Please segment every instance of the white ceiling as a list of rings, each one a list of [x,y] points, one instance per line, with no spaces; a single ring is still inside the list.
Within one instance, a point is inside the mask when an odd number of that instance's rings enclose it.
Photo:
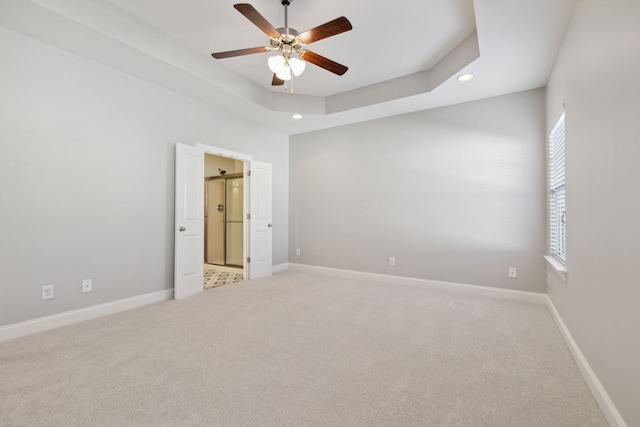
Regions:
[[[337,76],[312,64],[294,81],[295,95],[287,95],[282,88],[270,86],[272,74],[266,65],[268,53],[216,60],[209,55],[214,52],[268,45],[268,38],[233,7],[233,0],[30,0],[60,15],[65,28],[70,27],[69,19],[81,24],[69,30],[70,37],[63,37],[60,28],[50,30],[48,40],[75,52],[285,133],[293,134],[443,106],[541,87],[546,83],[575,0],[293,0],[289,9],[289,26],[301,32],[341,16],[347,16],[354,30],[308,45],[308,49],[350,67],[345,75]],[[284,9],[279,0],[246,0],[276,27],[284,26]],[[15,29],[42,37],[48,28],[33,29],[26,23],[10,22]],[[476,78],[464,83],[457,81],[456,75],[472,72]],[[292,120],[292,112],[302,112],[303,120]]]
[[[317,26],[340,16],[347,16],[355,29],[309,45],[308,49],[348,66],[349,70],[344,76],[338,76],[312,65],[305,70],[303,77],[295,80],[295,93],[300,94],[326,96],[429,69],[475,30],[473,0],[411,0],[397,3],[398,7],[389,8],[389,1],[293,0],[288,8],[289,26],[301,32]],[[113,4],[141,18],[207,56],[214,52],[269,45],[269,38],[234,8],[235,0],[182,0],[178,2],[171,0],[108,0]],[[281,92],[284,88],[271,86],[271,74],[266,63],[270,53],[261,53],[248,56],[222,59],[224,65],[270,90]],[[248,0],[275,28],[284,27],[284,9],[280,0]]]

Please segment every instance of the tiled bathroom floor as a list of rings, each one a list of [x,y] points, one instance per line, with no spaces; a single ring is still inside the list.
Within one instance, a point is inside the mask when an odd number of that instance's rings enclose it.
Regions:
[[[235,268],[208,264],[204,264],[204,289],[208,289],[233,283],[243,280],[243,270],[240,268]]]

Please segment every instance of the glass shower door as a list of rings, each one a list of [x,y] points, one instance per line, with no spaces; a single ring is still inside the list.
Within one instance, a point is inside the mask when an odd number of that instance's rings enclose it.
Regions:
[[[223,265],[225,262],[225,247],[224,243],[225,221],[224,205],[225,201],[224,193],[225,189],[224,180],[207,180],[205,188],[206,192],[205,227],[206,235],[205,262],[210,264]]]
[[[239,266],[243,266],[243,178],[233,178],[225,180],[226,215],[225,227],[226,241],[226,264]]]

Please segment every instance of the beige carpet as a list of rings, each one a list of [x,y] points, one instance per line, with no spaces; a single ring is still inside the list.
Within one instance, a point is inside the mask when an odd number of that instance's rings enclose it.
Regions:
[[[247,281],[210,290],[194,298],[165,302],[0,344],[0,426],[503,426],[607,426],[545,306],[437,291],[381,279],[364,281],[289,271],[264,279]]]

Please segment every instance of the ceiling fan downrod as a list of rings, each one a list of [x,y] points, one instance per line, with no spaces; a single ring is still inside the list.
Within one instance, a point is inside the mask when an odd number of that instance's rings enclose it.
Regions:
[[[282,0],[282,4],[284,8],[284,24],[285,34],[289,36],[288,16],[288,7],[290,4],[290,0]]]

